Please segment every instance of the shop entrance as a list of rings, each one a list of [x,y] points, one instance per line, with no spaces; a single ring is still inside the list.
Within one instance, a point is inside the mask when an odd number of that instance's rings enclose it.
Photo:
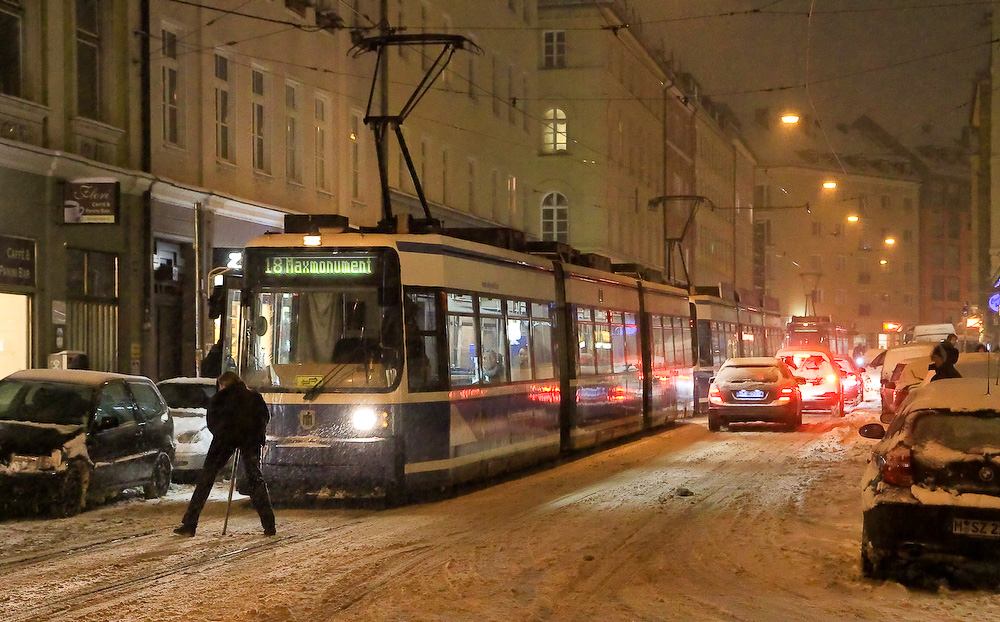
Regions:
[[[30,336],[31,332],[30,323],[30,295],[0,293],[0,378],[18,370],[29,368]]]

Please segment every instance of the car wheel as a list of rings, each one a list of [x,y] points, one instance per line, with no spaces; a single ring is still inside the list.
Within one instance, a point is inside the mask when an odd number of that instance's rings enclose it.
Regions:
[[[722,423],[719,417],[713,416],[710,414],[708,418],[708,427],[710,431],[716,432],[721,429]]]
[[[159,498],[166,494],[169,489],[172,467],[169,459],[166,454],[160,453],[157,457],[149,482],[144,485],[144,496],[148,499]]]
[[[78,514],[85,505],[90,473],[89,467],[80,463],[72,463],[68,468],[59,490],[58,497],[52,505],[52,514],[58,517],[69,517]]]

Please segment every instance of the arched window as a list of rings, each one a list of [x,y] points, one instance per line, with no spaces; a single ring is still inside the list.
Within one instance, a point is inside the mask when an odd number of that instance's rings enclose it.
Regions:
[[[558,192],[550,192],[543,197],[541,215],[541,227],[542,239],[547,241],[568,242],[568,201],[565,196]]]
[[[564,110],[553,108],[547,110],[544,115],[545,121],[543,132],[543,152],[548,153],[565,152],[567,149],[567,118]]]

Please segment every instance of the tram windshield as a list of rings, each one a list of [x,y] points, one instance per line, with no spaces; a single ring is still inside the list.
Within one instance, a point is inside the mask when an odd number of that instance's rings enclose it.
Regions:
[[[402,362],[402,331],[398,260],[387,251],[352,252],[350,256],[337,255],[288,257],[287,252],[280,256],[255,257],[248,252],[248,276],[251,289],[248,350],[244,373],[247,383],[262,390],[302,391],[314,395],[321,391],[385,391],[395,386]]]

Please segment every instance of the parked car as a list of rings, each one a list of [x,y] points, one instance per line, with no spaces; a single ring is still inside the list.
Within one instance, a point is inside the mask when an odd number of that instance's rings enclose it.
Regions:
[[[863,375],[864,393],[867,399],[872,399],[879,393],[880,387],[881,370],[886,349],[874,348],[866,351],[862,356],[863,362],[858,364],[863,370]]]
[[[885,421],[889,420],[897,413],[902,402],[907,396],[911,388],[921,384],[926,377],[931,360],[928,355],[915,358],[902,360],[897,363],[888,380],[884,381],[880,390],[880,397],[882,404],[881,412]]]
[[[207,427],[207,409],[209,401],[217,390],[216,378],[180,377],[161,381],[156,385],[169,406],[174,424],[174,437],[176,448],[173,465],[173,480],[179,482],[189,482],[196,478],[203,466],[213,436]]]
[[[933,382],[920,388],[887,428],[878,423],[867,424],[858,431],[863,437],[881,440],[874,446],[862,480],[863,530],[861,540],[862,571],[867,577],[885,578],[897,570],[915,563],[950,563],[968,559],[1000,561],[1000,421],[1000,391],[988,391],[980,378],[956,378]]]
[[[805,383],[800,385],[803,410],[829,410],[832,416],[839,417],[844,415],[843,387],[841,374],[832,354],[828,349],[820,346],[789,346],[778,350],[775,356],[787,364],[794,375],[806,379]]]
[[[785,364],[776,358],[765,357],[729,358],[721,367],[716,377],[712,379],[709,390],[709,405],[708,424],[710,430],[715,431],[736,422],[776,422],[784,424],[785,430],[794,431],[801,423],[801,394],[799,383]]]
[[[929,359],[916,359],[900,364],[902,368],[898,376],[891,379],[892,388],[895,392],[892,414],[900,411],[911,395],[930,380],[929,363]],[[990,378],[997,378],[1000,365],[1000,357],[984,352],[978,352],[961,353],[955,367],[963,378],[979,378],[982,383]],[[892,419],[883,417],[883,423]]]
[[[4,507],[25,504],[62,516],[76,514],[89,502],[95,502],[125,489],[142,486],[147,499],[163,496],[169,488],[174,450],[171,421],[167,404],[150,379],[144,377],[82,370],[37,369],[15,372],[0,381],[0,504]]]
[[[921,341],[897,346],[887,349],[883,357],[879,383],[880,387],[885,388],[897,366],[901,362],[912,359],[926,356],[929,364],[931,351],[937,342]],[[891,406],[890,393],[883,390],[881,404],[883,414],[891,413]]]
[[[834,360],[838,367],[841,373],[845,406],[855,406],[861,403],[864,399],[863,371],[849,358],[845,357],[835,356]]]

